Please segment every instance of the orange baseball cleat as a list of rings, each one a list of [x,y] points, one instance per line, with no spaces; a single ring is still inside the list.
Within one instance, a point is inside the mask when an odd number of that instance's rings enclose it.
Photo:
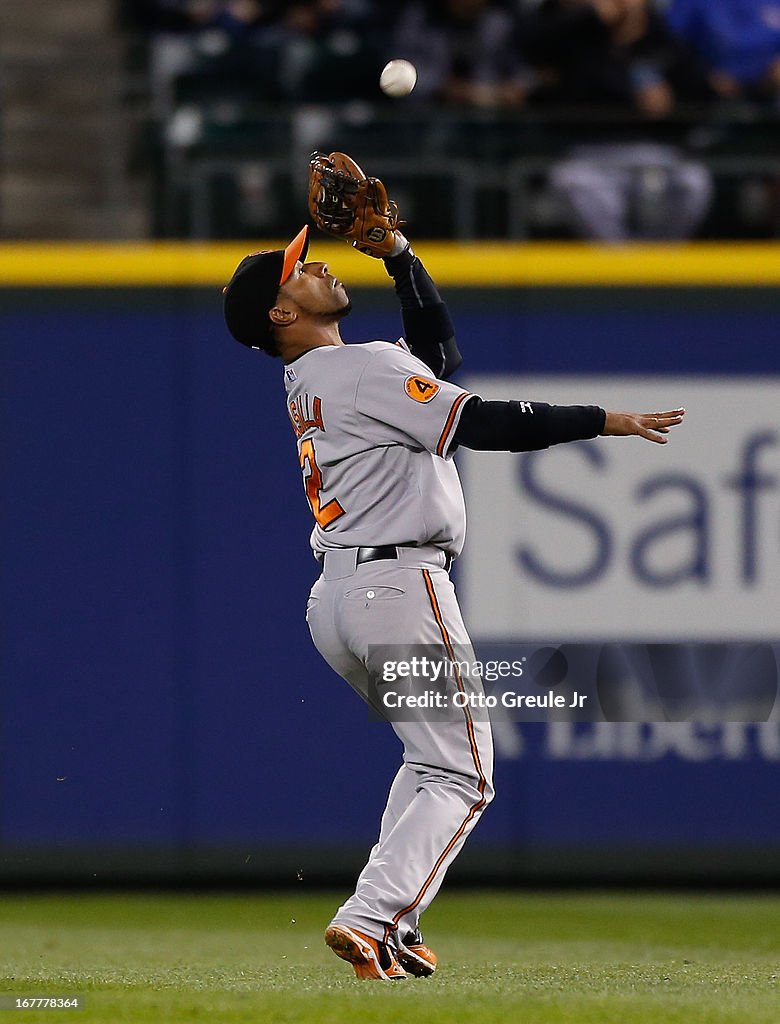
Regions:
[[[428,977],[434,973],[438,964],[438,959],[436,955],[424,942],[422,934],[418,928],[413,932],[408,933],[399,945],[398,960],[406,972],[417,977]]]
[[[408,976],[387,944],[370,937],[356,930],[343,925],[330,925],[325,933],[325,942],[336,955],[352,964],[358,978],[364,980],[399,980]]]

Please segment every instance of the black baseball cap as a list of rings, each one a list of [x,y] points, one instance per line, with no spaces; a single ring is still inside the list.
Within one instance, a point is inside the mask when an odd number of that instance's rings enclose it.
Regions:
[[[275,354],[275,347],[271,331],[272,325],[267,313],[275,304],[279,289],[289,278],[297,262],[305,259],[308,249],[308,226],[304,226],[285,249],[266,251],[250,254],[241,261],[227,286],[223,289],[225,322],[232,336],[243,345]]]

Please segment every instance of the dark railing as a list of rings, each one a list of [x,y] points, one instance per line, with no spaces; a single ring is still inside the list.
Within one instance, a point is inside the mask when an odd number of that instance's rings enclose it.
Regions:
[[[780,233],[777,193],[780,180],[780,112],[745,104],[680,109],[674,116],[658,122],[606,110],[530,109],[518,111],[400,108],[399,112],[364,102],[273,106],[248,98],[245,90],[223,82],[217,90],[187,76],[179,82],[176,108],[165,124],[158,126],[160,161],[158,234],[202,238],[284,233],[300,221],[308,154],[316,148],[346,150],[387,182],[418,237],[495,238],[566,237],[567,232],[546,189],[546,173],[578,142],[643,140],[673,145],[710,168],[715,182],[715,201],[702,233],[709,237],[773,237]]]

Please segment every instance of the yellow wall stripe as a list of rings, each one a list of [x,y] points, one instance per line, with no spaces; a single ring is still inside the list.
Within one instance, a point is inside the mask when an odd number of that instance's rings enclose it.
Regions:
[[[585,244],[529,243],[448,243],[420,242],[414,246],[439,284],[464,287],[575,286],[780,286],[780,243],[689,244],[606,247]],[[249,251],[282,246],[281,240],[243,243],[115,243],[107,244],[7,243],[0,245],[0,287],[41,286],[69,287],[156,286],[223,286],[242,257]],[[313,238],[309,259],[327,261],[348,286],[383,286],[388,280],[381,262],[357,254],[347,246]]]

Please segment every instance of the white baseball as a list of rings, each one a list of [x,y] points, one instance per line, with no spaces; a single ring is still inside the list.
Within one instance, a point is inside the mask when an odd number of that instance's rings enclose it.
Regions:
[[[387,63],[381,74],[379,82],[381,90],[388,96],[396,98],[402,97],[411,93],[417,81],[417,70],[411,62],[401,59],[395,59]]]

